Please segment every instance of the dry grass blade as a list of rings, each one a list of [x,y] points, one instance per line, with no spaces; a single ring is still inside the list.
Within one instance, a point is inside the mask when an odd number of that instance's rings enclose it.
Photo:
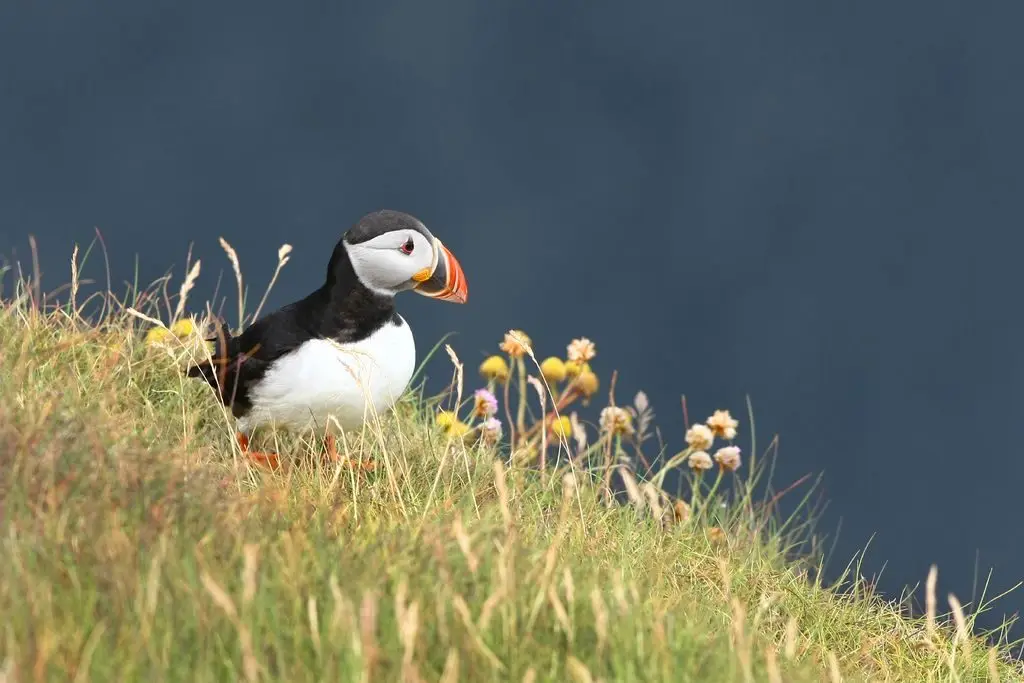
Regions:
[[[937,603],[936,596],[937,574],[938,573],[937,566],[933,564],[930,568],[927,576],[925,597],[926,605],[926,632],[929,639],[933,644],[936,634],[936,615]]]
[[[776,652],[773,647],[767,647],[764,652],[765,662],[765,667],[769,683],[784,683],[779,666]]]
[[[72,315],[77,318],[78,309],[77,306],[77,294],[80,286],[77,260],[79,251],[79,247],[77,242],[74,247],[71,262],[70,306]]]
[[[242,601],[243,606],[251,602],[256,593],[256,577],[258,564],[259,548],[259,544],[255,543],[247,543],[243,548],[243,554],[244,560],[242,576],[242,584],[243,588]]]
[[[236,281],[238,301],[238,329],[243,328],[245,323],[244,314],[244,298],[243,279],[240,267],[238,256],[234,248],[222,237],[218,238],[221,247],[225,251],[232,266]]]
[[[472,552],[471,541],[463,523],[461,514],[455,517],[452,526],[452,533],[462,553],[466,560],[470,570],[473,574],[477,573],[480,561],[477,556]]]
[[[830,683],[843,683],[843,678],[838,660],[834,652],[830,650],[826,653]]]
[[[988,672],[989,683],[1000,683],[1001,679],[998,667],[998,653],[996,648],[993,647],[988,650],[986,663]]]
[[[132,316],[142,320],[152,325],[167,329],[166,328],[167,326],[161,321],[155,318],[149,316],[138,311],[132,307],[125,307],[125,312]]]
[[[571,655],[567,658],[566,667],[567,671],[575,683],[593,683],[593,678],[589,670],[584,663],[575,657]]]
[[[597,646],[596,650],[598,658],[602,657],[606,646],[608,642],[608,630],[609,618],[608,611],[600,591],[595,587],[590,593],[592,610],[595,620],[595,631],[597,638]]]
[[[956,641],[963,649],[968,658],[971,654],[970,634],[965,615],[961,604],[954,594],[950,593],[948,599],[953,615],[956,628]]]
[[[797,654],[799,633],[799,626],[796,617],[790,617],[787,622],[785,635],[784,654],[785,658],[790,661],[794,660]]]
[[[202,584],[215,603],[233,622],[237,622],[238,618],[238,612],[233,601],[227,593],[209,574],[204,571],[201,575],[200,579]]]
[[[458,650],[450,648],[447,655],[442,673],[438,683],[458,683],[459,679],[459,665],[460,663]]]
[[[200,273],[201,265],[201,260],[196,260],[183,282],[179,291],[178,303],[171,321],[177,321],[183,314],[189,294],[194,287]]]
[[[258,319],[260,313],[270,292],[275,284],[280,272],[290,259],[290,254],[293,248],[288,244],[283,244],[278,251],[278,260],[273,274],[253,315],[254,320]]]

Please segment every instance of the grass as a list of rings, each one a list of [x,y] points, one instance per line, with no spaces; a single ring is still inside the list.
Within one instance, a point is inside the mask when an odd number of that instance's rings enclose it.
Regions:
[[[932,585],[929,614],[911,619],[901,601],[884,602],[851,572],[835,587],[816,580],[819,557],[796,552],[809,533],[806,520],[778,520],[753,492],[769,461],[698,484],[685,505],[655,486],[629,451],[642,437],[592,430],[590,445],[538,428],[534,442],[524,440],[528,420],[544,423],[553,406],[598,399],[596,394],[570,396],[570,383],[514,382],[530,373],[532,351],[511,358],[512,394],[533,406],[506,421],[521,427],[512,456],[476,438],[480,430],[456,415],[439,427],[436,398],[416,391],[342,444],[350,456],[375,458],[376,470],[366,473],[322,460],[312,435],[275,435],[284,465],[274,470],[255,466],[238,451],[227,416],[206,386],[182,377],[181,360],[187,346],[144,344],[137,315],[106,293],[102,316],[87,322],[77,311],[78,280],[68,303],[44,308],[32,281],[21,282],[0,311],[0,681],[706,681],[1023,681],[1020,666],[999,634],[974,634],[972,610],[939,614]],[[132,309],[157,318],[159,288],[132,298]],[[638,432],[650,432],[643,404],[630,413]],[[460,397],[467,373],[459,368],[452,393]],[[178,300],[164,308],[181,313],[189,287]],[[491,380],[498,394],[511,385]]]

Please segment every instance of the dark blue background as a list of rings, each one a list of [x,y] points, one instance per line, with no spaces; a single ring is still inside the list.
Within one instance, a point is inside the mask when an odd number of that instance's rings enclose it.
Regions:
[[[1022,248],[1024,8],[1019,2],[531,3],[433,2],[311,4],[160,2],[67,3],[4,2],[0,19],[0,252],[26,259],[27,233],[39,237],[48,284],[65,282],[73,243],[87,244],[98,226],[105,235],[118,281],[130,280],[136,253],[144,282],[182,264],[190,241],[204,261],[203,288],[228,269],[215,239],[222,234],[237,248],[254,291],[261,292],[283,241],[296,249],[270,304],[280,305],[318,285],[335,239],[362,214],[385,206],[416,213],[455,251],[466,269],[471,291],[469,307],[447,306],[409,296],[402,304],[423,350],[453,329],[455,349],[474,366],[510,326],[528,330],[545,356],[580,334],[597,340],[605,387],[612,367],[620,369],[620,399],[646,389],[675,448],[682,447],[681,393],[700,419],[719,406],[743,415],[745,394],[752,395],[762,445],[779,432],[782,446],[776,484],[823,471],[829,508],[820,529],[833,532],[843,518],[834,570],[876,534],[865,567],[889,592],[923,580],[931,562],[940,564],[941,589],[971,598],[975,566],[995,568],[995,588],[1009,587],[1024,575],[1018,507],[1021,473],[1022,278],[1016,267]],[[1023,599],[1015,593],[996,607],[1015,611]],[[96,258],[88,275],[103,277]]]

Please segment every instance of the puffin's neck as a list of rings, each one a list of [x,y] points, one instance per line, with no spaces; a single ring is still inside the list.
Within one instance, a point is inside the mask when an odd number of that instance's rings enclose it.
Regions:
[[[357,341],[370,335],[395,315],[394,297],[377,293],[367,287],[358,277],[343,245],[339,243],[335,249],[329,264],[325,283],[314,295],[318,301],[320,309],[320,334],[345,341]]]

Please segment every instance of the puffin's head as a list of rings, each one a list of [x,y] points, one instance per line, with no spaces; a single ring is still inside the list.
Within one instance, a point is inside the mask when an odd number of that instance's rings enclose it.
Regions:
[[[416,218],[408,214],[391,210],[383,210],[366,215],[343,235],[342,242],[356,275],[365,286],[380,294],[391,296],[406,290],[412,290],[422,295],[457,303],[465,303],[468,295],[466,278],[460,265],[452,253]]]

